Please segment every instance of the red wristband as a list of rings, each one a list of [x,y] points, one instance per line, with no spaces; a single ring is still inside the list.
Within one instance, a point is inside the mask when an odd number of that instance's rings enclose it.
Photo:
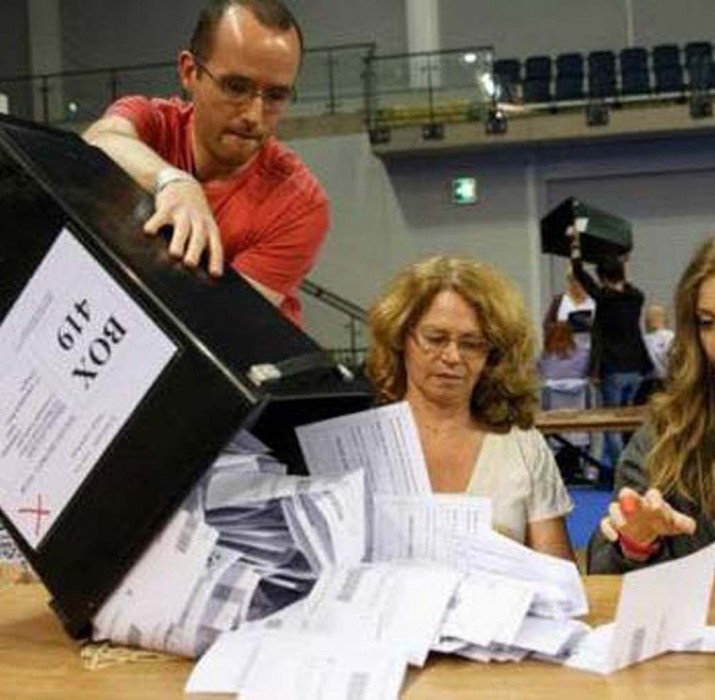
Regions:
[[[643,560],[651,557],[659,551],[661,546],[661,540],[658,538],[648,544],[644,544],[638,543],[624,535],[623,533],[619,533],[619,543],[624,555]]]

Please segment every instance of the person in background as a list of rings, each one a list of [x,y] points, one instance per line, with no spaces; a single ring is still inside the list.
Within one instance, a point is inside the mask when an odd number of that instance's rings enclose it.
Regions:
[[[649,422],[636,433],[626,449],[617,468],[613,503],[589,545],[589,570],[594,573],[624,572],[650,564],[687,555],[715,541],[715,330],[715,238],[711,238],[698,249],[679,281],[675,298],[675,329],[664,392],[656,394],[651,398]]]
[[[589,403],[589,385],[587,376],[589,353],[587,348],[576,344],[570,324],[565,321],[557,321],[549,326],[544,341],[544,348],[538,362],[538,368],[542,381],[542,409],[585,409]],[[590,444],[590,437],[588,433],[569,432],[559,436],[551,436],[546,440],[553,450],[560,471],[566,484],[597,480],[599,474],[588,465],[584,469],[582,463],[583,454]]]
[[[155,236],[164,225],[174,227],[168,252],[189,267],[197,267],[206,254],[209,274],[221,276],[225,261],[296,323],[302,319],[297,293],[301,282],[314,263],[328,228],[328,199],[310,170],[273,135],[292,97],[303,50],[301,30],[291,12],[278,0],[213,0],[201,12],[188,49],[179,52],[178,69],[182,87],[192,97],[191,102],[133,96],[120,98],[84,133],[84,139],[103,150],[154,196],[155,212],[145,224],[145,233]]]
[[[591,333],[595,311],[595,302],[585,291],[582,285],[575,278],[570,267],[565,276],[565,289],[563,293],[555,295],[545,315],[543,322],[543,332],[545,339],[551,327],[557,322],[567,322],[572,330],[575,342],[580,346],[590,350]]]
[[[544,340],[544,348],[538,363],[539,372],[543,380],[586,379],[589,359],[589,351],[582,346],[577,345],[570,324],[564,321],[558,321],[548,327]]]
[[[599,381],[602,404],[607,407],[630,405],[644,375],[650,371],[651,363],[643,340],[640,323],[644,297],[643,292],[626,280],[623,261],[615,257],[606,257],[597,264],[598,283],[584,268],[581,257],[580,236],[575,227],[568,227],[566,234],[570,239],[571,262],[574,275],[595,302],[596,307],[590,354],[590,375]],[[612,478],[612,469],[617,462],[623,447],[621,435],[616,432],[606,432],[604,439],[603,463],[610,468],[608,476]]]
[[[645,329],[644,340],[652,365],[652,371],[644,377],[633,399],[633,404],[642,405],[647,403],[652,394],[664,388],[664,382],[667,372],[667,365],[670,347],[674,336],[673,331],[667,326],[667,316],[665,308],[658,304],[652,304],[647,307],[645,314]]]
[[[662,305],[652,304],[647,307],[645,317],[645,327],[646,333],[644,338],[646,346],[654,368],[654,376],[660,380],[664,380],[667,373],[667,362],[669,350],[674,337],[674,331],[668,327],[666,310]]]
[[[492,497],[494,528],[538,551],[570,559],[574,558],[563,518],[573,508],[552,455],[541,434],[534,427],[537,396],[533,334],[522,299],[509,281],[488,265],[462,258],[434,257],[406,267],[371,308],[368,321],[372,336],[366,360],[366,372],[382,403],[407,400],[416,422],[433,491],[464,493]]]

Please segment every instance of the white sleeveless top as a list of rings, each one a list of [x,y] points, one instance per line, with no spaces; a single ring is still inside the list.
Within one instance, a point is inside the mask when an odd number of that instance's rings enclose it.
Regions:
[[[485,434],[480,452],[466,492],[473,495],[491,497],[494,529],[524,544],[527,523],[563,516],[572,510],[573,504],[563,482],[553,455],[541,433],[535,428],[524,430],[514,427],[507,434],[489,433]]]

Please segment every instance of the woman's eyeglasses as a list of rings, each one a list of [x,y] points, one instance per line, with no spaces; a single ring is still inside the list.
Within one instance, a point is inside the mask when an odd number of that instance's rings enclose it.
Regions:
[[[418,347],[426,354],[436,357],[442,355],[452,342],[454,343],[461,358],[466,361],[482,359],[488,356],[492,346],[486,339],[477,336],[465,335],[454,337],[447,332],[415,329],[412,335]]]
[[[294,88],[285,86],[270,86],[260,89],[253,80],[242,75],[234,74],[218,76],[213,73],[202,60],[194,56],[194,63],[208,76],[225,98],[239,105],[251,103],[255,98],[260,96],[263,102],[264,109],[268,111],[277,112],[285,108],[288,102],[293,98],[295,93]]]

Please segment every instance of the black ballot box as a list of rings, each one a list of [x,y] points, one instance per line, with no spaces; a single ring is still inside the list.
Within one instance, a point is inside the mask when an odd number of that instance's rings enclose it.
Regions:
[[[574,226],[580,231],[582,258],[587,262],[596,263],[609,255],[622,256],[630,252],[632,248],[632,227],[628,221],[616,215],[593,206],[575,197],[569,197],[545,215],[541,220],[541,252],[566,257],[570,257],[570,243],[565,234],[567,227]]]
[[[245,426],[261,439],[296,473],[305,473],[293,427],[368,407],[373,399],[366,386],[342,375],[316,343],[287,319],[231,269],[217,280],[170,259],[165,239],[146,237],[141,228],[153,209],[153,200],[102,152],[84,143],[78,135],[0,117],[0,518],[52,595],[52,604],[71,636],[82,636],[99,608],[235,432]]]

